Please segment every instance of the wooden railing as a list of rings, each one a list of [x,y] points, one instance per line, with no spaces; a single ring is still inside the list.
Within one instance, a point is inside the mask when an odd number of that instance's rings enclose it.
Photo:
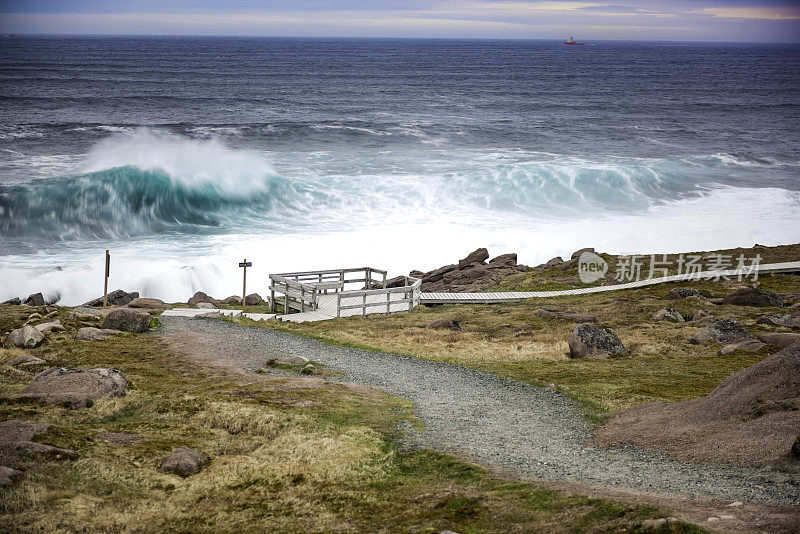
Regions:
[[[347,288],[355,286],[360,290],[367,290],[386,291],[387,271],[370,267],[355,268],[311,271],[290,273],[270,274],[270,303],[271,311],[275,312],[277,304],[282,302],[284,306],[284,313],[289,313],[293,310],[303,312],[318,309],[319,305],[318,299],[319,295],[334,293],[351,293]],[[381,277],[376,280],[375,275]]]
[[[340,292],[337,296],[337,317],[341,317],[342,310],[361,309],[361,316],[370,313],[383,313],[387,315],[391,313],[411,312],[420,302],[422,280],[414,277],[405,277],[405,285],[401,287],[389,288],[377,289]],[[356,304],[346,305],[341,303],[348,299],[361,299]],[[368,297],[385,295],[385,300],[377,299],[370,301]],[[393,300],[391,295],[403,293],[403,298]],[[392,311],[392,307],[396,307],[399,305],[404,306],[399,310]],[[380,308],[369,313],[368,308]]]

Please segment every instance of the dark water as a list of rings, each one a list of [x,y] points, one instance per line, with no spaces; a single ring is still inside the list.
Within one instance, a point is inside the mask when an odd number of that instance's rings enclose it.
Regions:
[[[453,232],[451,248],[469,248],[480,231],[500,245],[536,259],[590,239],[617,248],[648,247],[684,248],[800,239],[800,203],[800,49],[797,45],[599,42],[577,48],[550,41],[404,40],[213,38],[21,38],[0,40],[0,272],[12,273],[28,255],[46,250],[79,264],[85,251],[106,245],[132,251],[162,246],[181,258],[194,257],[218,238],[229,244],[256,236],[272,236],[292,250],[287,233],[322,234],[346,242],[379,224],[417,235],[411,223]],[[424,232],[415,238],[419,246],[435,252],[441,248]],[[682,237],[654,238],[652,229],[667,226]],[[395,256],[376,245],[375,255],[391,262]]]

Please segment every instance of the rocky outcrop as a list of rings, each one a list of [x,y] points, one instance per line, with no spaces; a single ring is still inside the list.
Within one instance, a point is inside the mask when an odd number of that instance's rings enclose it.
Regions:
[[[734,319],[722,319],[715,321],[698,332],[690,339],[690,343],[695,344],[701,344],[709,341],[713,341],[720,344],[727,345],[752,339],[752,337],[742,326],[739,322]]]
[[[566,319],[578,323],[596,323],[598,319],[594,316],[586,314],[582,314],[569,310],[555,310],[542,308],[533,313],[534,315],[546,318],[551,318]]]
[[[755,307],[782,307],[783,303],[780,297],[774,293],[760,289],[754,288],[743,288],[725,297],[721,302],[724,305],[748,306]]]
[[[6,344],[11,346],[28,349],[36,347],[44,341],[45,337],[39,330],[29,325],[26,325],[22,327],[11,331],[6,338]]]
[[[595,249],[592,247],[588,247],[580,249],[572,253],[571,258],[572,259],[579,259],[582,254],[587,252],[590,253],[595,253]]]
[[[102,329],[91,327],[83,327],[78,330],[75,339],[77,340],[92,341],[102,341],[111,336],[122,334],[124,333],[123,331],[111,329]]]
[[[66,457],[71,458],[75,456],[75,450],[56,447],[32,441],[34,437],[46,433],[51,425],[43,423],[35,423],[19,420],[7,420],[0,422],[0,486],[7,486],[12,484],[17,477],[22,476],[22,472],[14,468],[19,467],[24,456],[32,454],[43,454],[54,457]]]
[[[139,292],[133,292],[129,293],[123,290],[119,289],[108,293],[107,298],[107,305],[115,307],[128,305],[130,302],[139,297]],[[103,298],[102,296],[85,303],[81,306],[88,307],[103,307]]]
[[[1,303],[0,304],[3,305],[21,305],[22,303],[21,299],[16,297],[7,300]]]
[[[25,305],[32,306],[45,306],[45,301],[44,297],[42,293],[36,293],[28,296],[24,303]]]
[[[159,299],[137,297],[130,302],[127,306],[128,308],[148,310],[161,311],[171,309],[170,305]]]
[[[188,305],[191,307],[195,307],[199,303],[211,303],[214,307],[218,307],[221,302],[213,298],[201,291],[197,291],[188,301]]]
[[[186,446],[182,446],[163,459],[161,466],[162,471],[174,473],[184,477],[199,473],[203,466],[208,460],[206,456]]]
[[[474,263],[484,264],[487,259],[489,258],[489,254],[487,248],[478,248],[459,261],[458,264],[459,269],[465,267]]]
[[[250,306],[255,306],[259,305],[263,302],[263,298],[257,293],[253,293],[245,296],[245,305]]]
[[[485,290],[511,275],[527,271],[528,267],[517,264],[517,257],[515,253],[502,254],[486,262],[489,257],[487,249],[479,248],[466,256],[456,264],[446,265],[427,272],[411,271],[409,275],[422,280],[422,291],[429,292],[472,292]],[[397,277],[387,280],[387,287],[400,287],[405,285],[405,277]]]
[[[112,369],[103,369],[79,370],[60,367],[44,370],[35,376],[32,382],[15,397],[36,400],[44,404],[65,404],[72,408],[81,408],[89,406],[96,399],[113,396],[123,396],[128,383],[122,372]]]
[[[498,256],[494,258],[489,261],[489,265],[500,266],[504,266],[513,267],[517,265],[517,253],[509,253]]]
[[[653,319],[658,320],[665,320],[675,322],[684,322],[684,318],[679,312],[672,308],[662,308],[653,314]]]
[[[756,320],[756,324],[779,326],[791,328],[800,328],[800,315],[778,314],[768,314],[760,317]]]
[[[152,319],[149,312],[132,309],[120,308],[109,313],[105,318],[102,324],[102,328],[106,329],[137,333],[146,332],[149,328]]]
[[[585,323],[576,326],[571,335],[569,340],[570,358],[603,358],[613,355],[623,355],[628,353],[623,344],[614,332],[605,327]]]
[[[700,296],[699,292],[696,289],[684,287],[678,287],[670,290],[667,294],[667,298],[675,300],[680,299],[691,297],[696,297]]]

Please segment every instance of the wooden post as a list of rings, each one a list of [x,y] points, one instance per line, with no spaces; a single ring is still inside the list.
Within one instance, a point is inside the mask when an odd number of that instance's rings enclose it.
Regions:
[[[366,316],[367,302],[367,296],[368,295],[364,294],[362,296],[362,316]]]
[[[382,285],[383,289],[386,289],[387,281],[387,274],[385,271],[383,274],[383,283]]]
[[[387,298],[386,307],[386,315],[389,315],[390,313],[391,293],[389,292],[386,293]]]
[[[341,317],[341,292],[338,292],[337,295],[337,318]]]
[[[105,270],[104,285],[104,289],[103,308],[107,307],[107,295],[108,281],[110,270],[110,254],[108,248],[105,252]]]
[[[242,306],[243,312],[245,308],[246,290],[246,270],[248,266],[252,266],[252,262],[248,262],[245,257],[244,261],[239,263],[239,267],[243,267],[243,291]]]
[[[270,279],[270,312],[272,313],[276,313],[277,309],[275,301],[275,295],[274,280]]]

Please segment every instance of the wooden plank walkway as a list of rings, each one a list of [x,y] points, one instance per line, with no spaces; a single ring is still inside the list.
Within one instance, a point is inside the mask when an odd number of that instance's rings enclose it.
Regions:
[[[587,294],[643,287],[671,282],[699,279],[714,279],[722,276],[737,277],[741,271],[733,270],[709,271],[656,278],[608,286],[589,287],[557,291],[517,292],[448,293],[448,292],[421,293],[420,304],[485,304],[521,301],[525,299]],[[303,322],[327,320],[336,318],[336,295],[321,295],[319,310],[278,316],[280,320],[294,322]],[[756,270],[759,274],[800,272],[800,261],[760,265],[741,272],[742,275],[751,274]],[[360,310],[343,310],[341,316],[345,317],[361,314]],[[368,302],[382,301],[385,305],[385,296],[368,297]],[[369,313],[378,313],[382,311],[379,306],[369,309]],[[392,311],[403,311],[402,309],[393,307]]]
[[[290,322],[304,322],[325,320],[336,318],[337,294],[324,294],[318,296],[319,305],[317,310],[307,312],[287,314],[279,316],[279,320]],[[373,304],[373,306],[369,306],[367,310],[368,314],[386,312],[386,295],[369,295],[365,298],[368,304]],[[403,312],[408,310],[408,304],[399,302],[403,297],[403,293],[389,293],[391,300],[389,303],[389,312],[394,313]],[[362,315],[361,309],[345,309],[341,311],[341,317],[346,317]],[[343,300],[343,304],[354,304],[361,303],[362,299],[358,298],[356,299],[347,299]]]

